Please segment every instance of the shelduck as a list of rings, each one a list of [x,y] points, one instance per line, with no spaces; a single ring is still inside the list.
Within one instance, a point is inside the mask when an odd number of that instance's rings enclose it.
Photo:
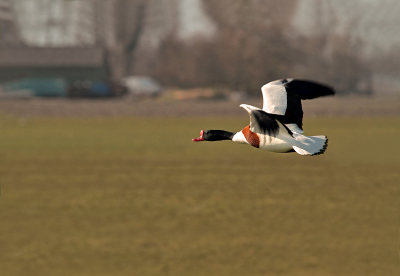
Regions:
[[[296,152],[301,155],[308,155],[312,156],[322,154],[326,151],[328,140],[326,136],[307,136],[303,135],[303,113],[301,100],[312,99],[323,96],[334,95],[335,91],[333,87],[307,80],[287,79],[272,81],[261,88],[263,96],[263,109],[245,104],[239,105],[247,111],[250,117],[250,124],[237,133],[223,130],[201,130],[200,137],[192,140],[196,142],[203,141],[214,141],[231,140],[238,143],[248,144],[254,147],[278,153]]]

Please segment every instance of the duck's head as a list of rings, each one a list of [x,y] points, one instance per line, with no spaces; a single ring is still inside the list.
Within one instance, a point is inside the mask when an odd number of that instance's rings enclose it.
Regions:
[[[200,137],[192,140],[196,142],[203,141],[216,141],[227,140],[231,140],[234,134],[234,133],[221,130],[205,130],[207,131],[201,130],[200,133]]]
[[[209,131],[207,131],[201,130],[200,133],[200,137],[195,139],[193,139],[191,140],[197,142],[202,141],[207,141],[209,133]]]

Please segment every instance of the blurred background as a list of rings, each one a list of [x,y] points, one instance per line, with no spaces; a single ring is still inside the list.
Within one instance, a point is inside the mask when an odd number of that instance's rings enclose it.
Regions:
[[[167,275],[176,276],[263,276],[267,275],[310,276],[399,275],[400,146],[400,0],[0,0],[0,274],[10,276],[74,275],[79,276]],[[239,131],[249,124],[249,117],[238,103],[262,106],[261,86],[270,81],[289,77],[311,79],[336,87],[337,95],[303,102],[305,135],[325,135],[330,139],[326,154],[310,157],[295,154],[277,154],[230,142],[194,143],[201,129],[219,129]]]
[[[14,95],[89,97],[119,96],[137,92],[140,87],[155,91],[162,87],[197,88],[212,88],[229,94],[233,91],[248,95],[259,95],[260,87],[267,82],[284,77],[306,78],[328,83],[335,86],[339,94],[375,95],[400,94],[400,53],[399,19],[400,3],[394,0],[375,1],[371,0],[334,1],[328,0],[271,0],[267,1],[247,0],[220,1],[206,0],[69,0],[0,0],[1,35],[0,40],[0,81],[5,92],[14,91]],[[148,93],[156,95],[161,92]]]

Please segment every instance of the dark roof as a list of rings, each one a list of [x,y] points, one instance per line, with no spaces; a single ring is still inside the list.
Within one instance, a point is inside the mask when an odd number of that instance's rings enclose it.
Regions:
[[[103,65],[104,50],[98,47],[75,48],[69,47],[71,48],[0,48],[0,67],[99,67]]]

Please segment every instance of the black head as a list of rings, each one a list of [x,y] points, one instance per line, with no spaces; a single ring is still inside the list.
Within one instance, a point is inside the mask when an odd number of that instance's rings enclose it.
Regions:
[[[200,141],[215,141],[228,140],[232,140],[234,133],[222,130],[209,130],[203,131],[203,129],[200,133],[200,137],[192,140],[197,142]]]

